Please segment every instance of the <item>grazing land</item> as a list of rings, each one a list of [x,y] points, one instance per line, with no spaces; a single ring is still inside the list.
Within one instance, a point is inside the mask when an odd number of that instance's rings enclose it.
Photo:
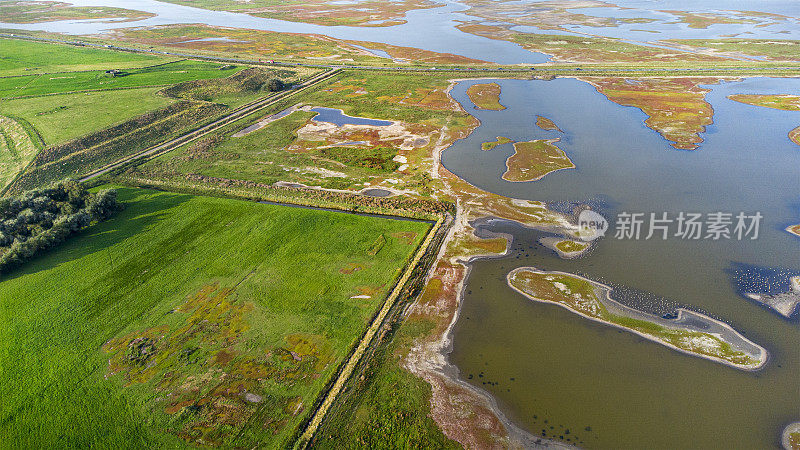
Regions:
[[[120,52],[40,43],[4,38],[11,52],[2,62],[0,76],[0,116],[6,117],[4,128],[17,131],[5,133],[3,148],[12,149],[0,154],[5,161],[0,168],[3,185],[13,192],[39,187],[66,177],[79,177],[90,171],[113,162],[198,126],[228,111],[260,98],[268,97],[320,71],[308,68],[260,68],[201,61],[159,59],[156,65],[153,60],[138,60],[144,66],[119,69],[118,62],[129,65],[134,62],[119,59]],[[60,58],[50,52],[62,48],[74,58],[106,63],[102,71],[78,66],[57,66],[76,70],[50,73],[36,73],[41,67]],[[22,69],[33,69],[34,75],[15,75]],[[26,133],[19,133],[20,126]],[[31,151],[30,142],[36,149]]]
[[[558,170],[576,168],[566,153],[555,145],[558,139],[544,140],[540,139],[526,142],[518,142],[514,144],[515,153],[508,158],[506,162],[507,169],[502,178],[507,181],[518,182],[526,182],[538,180],[550,173]]]
[[[68,3],[56,1],[42,1],[38,2],[26,1],[7,1],[0,3],[0,21],[11,23],[33,23],[62,20],[108,19],[112,19],[128,21],[144,19],[155,16],[154,14],[122,8],[110,7],[75,7]]]
[[[163,95],[158,95],[159,87],[143,88],[68,94],[53,96],[44,96],[5,100],[0,105],[0,113],[23,119],[33,126],[47,145],[57,145],[97,130],[105,128],[153,110],[165,107],[176,100]]]
[[[137,53],[110,51],[105,49],[48,43],[17,39],[0,38],[3,50],[2,58],[0,58],[0,70],[3,76],[23,75],[74,71],[82,71],[137,68],[159,64],[175,60],[175,58]]]
[[[476,84],[469,87],[467,91],[467,94],[477,109],[492,110],[503,110],[506,108],[500,102],[501,87],[496,83],[488,83],[484,84]]]
[[[0,116],[0,189],[3,189],[35,156],[39,150],[31,137],[22,125],[18,122],[6,116]]]
[[[242,69],[240,67],[208,62],[190,61],[178,61],[154,66],[121,70],[114,74],[103,71],[89,71],[33,75],[10,77],[0,79],[0,98],[12,98],[84,91],[129,88],[148,86],[164,86],[191,80],[227,77]],[[118,70],[112,66],[106,70]]]
[[[330,377],[359,336],[430,226],[426,223],[127,188],[119,188],[119,198],[128,205],[123,212],[4,277],[0,289],[4,301],[0,313],[0,359],[2,363],[0,419],[2,436],[27,447],[40,447],[56,441],[71,446],[147,446],[222,445],[227,446],[286,445]]]

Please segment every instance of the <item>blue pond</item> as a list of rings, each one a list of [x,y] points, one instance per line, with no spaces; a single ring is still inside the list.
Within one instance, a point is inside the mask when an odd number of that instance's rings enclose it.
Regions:
[[[314,107],[311,111],[318,113],[312,120],[319,122],[328,122],[340,126],[348,124],[355,125],[386,126],[391,125],[392,121],[381,120],[350,116],[343,113],[342,110],[322,107]]]

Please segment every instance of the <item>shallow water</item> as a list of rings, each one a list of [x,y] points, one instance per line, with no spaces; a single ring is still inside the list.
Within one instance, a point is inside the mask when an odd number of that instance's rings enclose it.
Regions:
[[[117,0],[74,0],[69,2],[78,6],[123,6],[130,9],[154,13],[156,17],[135,21],[125,22],[102,20],[71,20],[29,24],[0,23],[0,28],[39,30],[72,34],[87,34],[122,28],[187,23],[202,23],[210,25],[284,32],[321,34],[341,39],[379,42],[465,56],[476,59],[504,64],[533,64],[549,61],[548,55],[526,50],[514,43],[486,38],[462,32],[456,28],[460,21],[472,21],[478,18],[462,13],[468,8],[458,1],[442,0],[442,7],[409,11],[404,18],[408,23],[389,27],[369,27],[325,26],[257,17],[239,13],[208,10],[150,0],[127,0],[122,4]],[[715,24],[705,29],[694,29],[685,24],[673,24],[677,16],[653,11],[666,9],[700,12],[734,10],[755,10],[796,16],[800,14],[800,7],[795,0],[764,0],[755,5],[751,2],[739,0],[708,0],[696,1],[674,0],[616,0],[616,4],[634,10],[620,10],[616,8],[586,8],[573,10],[592,16],[644,17],[657,18],[657,22],[642,24],[620,24],[616,27],[590,27],[577,25],[565,27],[570,31],[645,42],[674,38],[711,38],[727,35],[738,35],[749,38],[788,39],[800,39],[800,22],[783,22],[757,29],[755,24]],[[533,33],[564,34],[550,30],[539,30],[534,27],[515,27],[520,31]],[[535,0],[509,3],[536,4]],[[378,56],[387,56],[370,49]],[[640,30],[658,31],[653,33]]]
[[[337,126],[341,126],[349,124],[354,125],[385,126],[392,125],[391,121],[382,120],[351,116],[344,114],[343,110],[323,107],[315,107],[310,110],[317,113],[317,115],[313,117],[313,120],[319,122],[327,122],[335,124]]]
[[[466,286],[462,315],[456,327],[452,359],[465,379],[493,394],[514,422],[535,433],[567,437],[564,428],[589,447],[676,448],[760,448],[777,445],[782,426],[800,418],[800,350],[800,329],[796,319],[789,321],[740,295],[730,276],[739,263],[779,269],[784,275],[800,271],[800,240],[782,230],[789,223],[800,223],[800,175],[800,149],[785,134],[800,123],[800,114],[744,105],[725,98],[732,93],[788,93],[800,91],[800,79],[751,78],[741,82],[714,85],[707,98],[717,112],[698,151],[675,151],[660,135],[644,126],[645,115],[639,109],[613,104],[588,84],[570,78],[547,81],[497,80],[506,111],[474,111],[464,91],[474,82],[461,82],[452,94],[483,123],[476,131],[444,152],[442,161],[449,170],[485,190],[514,197],[557,202],[590,202],[612,220],[620,212],[760,212],[764,215],[758,240],[618,240],[609,235],[584,259],[564,261],[537,243],[539,233],[506,224],[495,227],[517,238],[511,257],[476,262]],[[506,286],[505,275],[512,269],[526,265],[580,274],[616,287],[626,303],[659,313],[679,304],[719,317],[770,352],[772,358],[764,370],[752,374],[682,354],[634,336],[584,319],[559,307],[531,302]],[[511,183],[501,180],[505,158],[514,152],[509,144],[485,153],[479,143],[494,140],[496,135],[518,140],[561,137],[560,145],[578,169],[558,171],[532,183]],[[536,114],[552,119],[565,133],[540,130],[535,125]]]
[[[150,0],[125,0],[124,6],[130,9],[149,12],[158,15],[148,19],[121,23],[93,20],[76,21],[72,20],[30,24],[13,24],[0,22],[0,28],[49,31],[71,34],[87,34],[128,27],[189,23],[203,23],[207,25],[284,32],[321,34],[341,39],[379,42],[440,52],[451,53],[502,64],[531,63],[545,62],[550,58],[540,53],[530,52],[513,43],[485,38],[462,32],[455,28],[456,19],[468,20],[468,16],[458,13],[466,7],[455,3],[449,3],[443,7],[410,11],[405,18],[409,23],[388,27],[369,27],[325,26],[257,17],[245,14],[221,11],[214,11]],[[74,0],[69,2],[79,6],[121,6],[118,0]]]

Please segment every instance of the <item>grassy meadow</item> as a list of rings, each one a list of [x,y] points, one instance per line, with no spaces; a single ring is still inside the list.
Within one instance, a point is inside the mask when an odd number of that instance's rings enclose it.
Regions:
[[[109,63],[106,70],[51,73],[0,78],[0,98],[11,98],[27,96],[36,96],[79,91],[113,89],[168,85],[196,79],[209,79],[225,77],[235,74],[241,67],[216,63],[184,60],[153,66],[121,70],[117,76],[107,75],[105,71],[119,68]]]
[[[314,69],[249,68],[227,64],[187,60],[178,61],[100,49],[7,39],[1,39],[4,48],[8,45],[9,53],[0,55],[0,122],[4,123],[3,143],[0,148],[0,189],[16,192],[43,186],[67,177],[79,177],[91,171],[188,131],[251,101],[272,95],[281,88],[319,72]],[[86,62],[89,66],[65,65],[71,59]],[[48,70],[69,69],[74,70],[41,73],[43,67]],[[105,72],[109,69],[119,69],[114,75]],[[61,51],[67,56],[52,54]],[[128,61],[123,55],[132,55]],[[20,71],[33,74],[20,75]]]
[[[6,38],[0,38],[3,50],[0,56],[0,72],[4,76],[24,75],[46,73],[73,71],[98,70],[106,70],[110,68],[123,69],[143,67],[176,60],[161,56],[127,52],[111,51],[102,48],[84,47]]]
[[[112,219],[91,228],[61,246],[0,279],[0,406],[0,442],[15,442],[21,447],[148,447],[204,445],[279,447],[286,444],[310,410],[315,398],[359,336],[428,229],[429,224],[316,210],[120,187],[120,197],[128,207]]]
[[[166,106],[175,100],[156,94],[161,88],[151,87],[147,88],[69,94],[5,100],[0,105],[0,114],[23,119],[35,127],[47,145],[57,145],[97,130],[105,128],[152,110]]]

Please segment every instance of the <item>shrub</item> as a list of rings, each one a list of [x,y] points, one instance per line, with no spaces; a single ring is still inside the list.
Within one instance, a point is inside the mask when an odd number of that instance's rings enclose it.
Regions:
[[[94,223],[106,220],[121,208],[116,191],[108,189],[92,194],[76,181],[64,180],[51,187],[44,189],[27,191],[17,196],[0,199],[0,273],[7,272],[40,253],[64,241],[71,235]]]

